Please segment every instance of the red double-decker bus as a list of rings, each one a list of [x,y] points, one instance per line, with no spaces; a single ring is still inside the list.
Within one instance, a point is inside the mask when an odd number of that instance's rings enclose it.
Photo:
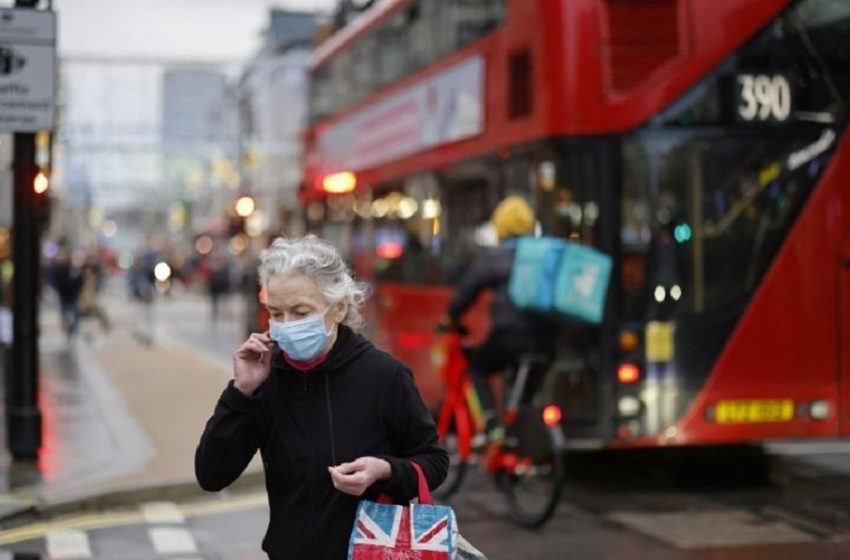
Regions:
[[[486,223],[495,204],[508,194],[521,194],[533,203],[541,232],[594,246],[612,256],[615,264],[602,325],[565,327],[554,371],[563,371],[556,389],[564,410],[564,429],[571,439],[613,447],[748,442],[776,439],[850,436],[850,145],[845,137],[850,91],[850,3],[840,0],[389,0],[375,6],[318,48],[312,67],[311,115],[302,195],[311,227],[346,250],[359,272],[375,281],[377,339],[411,365],[430,405],[439,400],[441,352],[434,329],[468,258],[493,237]],[[475,312],[477,332],[487,329],[483,304]]]

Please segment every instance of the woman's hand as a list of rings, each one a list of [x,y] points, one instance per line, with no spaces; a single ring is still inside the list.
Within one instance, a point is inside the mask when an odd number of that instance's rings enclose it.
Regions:
[[[391,465],[385,460],[373,457],[361,457],[349,463],[344,463],[335,467],[328,467],[333,484],[340,491],[356,496],[360,496],[376,481],[389,478],[392,473]]]
[[[269,337],[267,333],[253,333],[236,351],[233,358],[234,372],[234,385],[242,393],[250,396],[266,379],[270,373],[271,356],[274,343]]]

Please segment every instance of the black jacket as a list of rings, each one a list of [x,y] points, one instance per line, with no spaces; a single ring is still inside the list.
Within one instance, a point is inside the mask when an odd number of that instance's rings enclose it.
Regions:
[[[448,309],[448,313],[453,322],[458,323],[467,309],[473,305],[482,291],[489,289],[494,292],[490,307],[491,333],[497,332],[537,338],[551,338],[552,326],[549,321],[522,311],[511,302],[508,292],[508,287],[514,256],[514,249],[509,246],[499,246],[486,249],[471,262],[460,280]]]
[[[348,328],[341,325],[338,338],[326,361],[307,373],[298,372],[283,361],[281,352],[277,349],[269,377],[250,398],[234,388],[232,380],[222,394],[196,449],[195,468],[198,482],[205,490],[218,491],[229,485],[243,472],[258,448],[262,455],[270,507],[270,522],[262,546],[272,559],[345,559],[358,498],[334,489],[327,468],[333,464],[331,429],[337,465],[364,456],[384,457],[392,466],[392,478],[374,484],[362,498],[373,499],[382,491],[398,503],[406,503],[417,494],[417,477],[408,460],[414,460],[421,466],[432,489],[445,479],[449,457],[439,445],[434,422],[414,384],[410,370],[399,361],[378,349]]]

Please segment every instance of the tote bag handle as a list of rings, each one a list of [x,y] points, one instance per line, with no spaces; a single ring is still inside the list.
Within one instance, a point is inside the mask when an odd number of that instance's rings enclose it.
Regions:
[[[418,484],[418,495],[419,503],[423,505],[433,505],[433,500],[428,486],[427,481],[421,468],[416,462],[410,460],[410,462],[417,474]],[[387,494],[382,492],[378,496],[377,501],[378,503],[387,504],[391,504],[392,500]]]
[[[425,505],[433,505],[433,500],[428,486],[427,481],[421,468],[415,461],[409,461],[414,468],[417,474],[418,480],[418,491],[419,503]]]

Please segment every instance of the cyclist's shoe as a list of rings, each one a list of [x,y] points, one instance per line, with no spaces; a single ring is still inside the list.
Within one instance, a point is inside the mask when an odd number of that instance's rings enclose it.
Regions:
[[[487,439],[488,443],[497,443],[500,445],[504,442],[505,436],[505,431],[504,427],[500,425],[497,425],[488,430],[487,435]]]
[[[486,448],[481,452],[483,457],[483,464],[490,465],[497,459],[503,447],[505,440],[505,429],[501,426],[496,426],[487,432],[487,441]]]
[[[482,433],[477,433],[471,440],[470,444],[473,451],[478,452],[482,452],[486,447],[488,442],[488,438],[486,434]]]
[[[505,437],[505,432],[503,427],[499,425],[496,425],[485,433],[477,433],[471,440],[470,445],[473,451],[480,453],[482,453],[486,450],[493,444],[499,446],[503,444]]]

